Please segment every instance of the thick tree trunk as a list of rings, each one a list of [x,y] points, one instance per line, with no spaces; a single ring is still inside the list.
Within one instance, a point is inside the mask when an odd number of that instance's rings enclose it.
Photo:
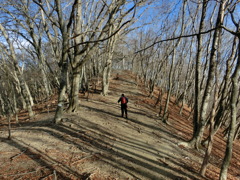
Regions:
[[[33,102],[32,97],[29,90],[27,85],[23,79],[23,77],[19,77],[20,79],[19,78],[20,83],[21,91],[26,104],[26,108],[29,114],[29,116],[31,119],[34,115],[34,113],[32,109],[32,104]],[[21,74],[20,76],[22,76]]]
[[[63,108],[64,110],[64,104],[66,88],[66,81],[68,68],[68,64],[66,63],[62,66],[61,75],[61,80],[60,87],[58,95],[58,102],[56,112],[55,111],[54,123],[56,123],[56,124],[60,122],[62,118]]]
[[[62,12],[63,13],[60,0],[55,0],[56,6],[56,10],[58,15],[60,28],[62,35],[62,50],[61,59],[59,65],[61,69],[61,73],[60,88],[58,94],[58,103],[54,119],[54,123],[59,123],[62,118],[63,111],[64,105],[65,95],[67,86],[67,82],[68,64],[69,37],[70,25],[72,21],[72,19],[69,19],[69,23],[68,26],[64,19]]]
[[[113,54],[114,49],[117,36],[114,36],[108,40],[107,47],[107,58],[106,63],[103,70],[103,74],[102,91],[102,95],[105,96],[108,94],[110,82],[110,78],[112,66],[112,62]],[[110,24],[109,36],[114,30],[115,26]]]
[[[80,78],[80,67],[76,67],[78,68],[73,69],[73,75],[72,80],[71,91],[69,99],[69,106],[67,111],[70,112],[75,112],[77,109],[79,105],[79,100],[78,96],[79,94]]]
[[[24,86],[26,87],[24,87],[26,91],[26,93],[29,99],[31,106],[35,105],[34,104],[33,98],[29,89],[29,87],[24,79]]]
[[[103,75],[102,90],[102,95],[105,96],[108,94],[109,86],[110,82],[109,82],[111,71],[112,62],[110,58],[109,60],[107,60],[106,64],[103,70]]]

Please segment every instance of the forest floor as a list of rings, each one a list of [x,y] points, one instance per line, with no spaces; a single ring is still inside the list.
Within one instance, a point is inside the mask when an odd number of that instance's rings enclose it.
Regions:
[[[52,97],[52,99],[47,102],[39,104],[35,107],[36,116],[34,120],[29,120],[25,112],[21,112],[19,116],[19,124],[12,120],[12,129],[11,133],[12,139],[8,141],[8,124],[5,119],[0,119],[0,179],[40,179],[44,180],[57,179],[71,179],[112,180],[116,179],[121,180],[145,180],[149,179],[154,180],[166,180],[171,179],[180,180],[197,179],[218,179],[221,165],[225,149],[225,143],[221,131],[216,135],[213,148],[213,153],[206,174],[205,178],[201,177],[198,173],[204,156],[204,148],[199,151],[192,149],[188,149],[178,145],[178,143],[189,140],[192,135],[192,125],[191,120],[188,120],[189,113],[189,109],[185,107],[182,115],[179,115],[179,107],[171,101],[169,109],[169,124],[164,124],[158,116],[160,104],[154,107],[158,92],[155,92],[155,97],[149,99],[148,94],[140,83],[137,84],[136,77],[128,71],[119,71],[119,78],[115,79],[117,71],[114,71],[111,80],[110,91],[109,96],[101,96],[100,93],[90,93],[87,98],[87,95],[80,94],[80,105],[77,113],[65,114],[61,123],[57,125],[52,123],[56,106],[56,97]],[[234,144],[234,150],[230,167],[228,173],[228,180],[240,180],[240,142],[238,139]],[[129,111],[129,119],[122,118],[120,115],[120,106],[117,101],[123,92],[129,99],[128,109]],[[163,100],[161,106],[165,105]]]

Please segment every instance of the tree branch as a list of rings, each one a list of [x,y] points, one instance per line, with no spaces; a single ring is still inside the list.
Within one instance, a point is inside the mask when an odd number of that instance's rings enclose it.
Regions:
[[[165,39],[157,41],[145,48],[135,52],[136,53],[138,53],[148,49],[159,43],[165,42],[168,41],[176,40],[181,38],[185,38],[197,36],[200,34],[206,34],[217,29],[218,27],[214,28],[213,28],[203,32],[186,35],[183,35],[176,37]]]
[[[129,21],[124,22],[116,31],[109,36],[105,38],[94,41],[87,41],[76,44],[75,45],[70,47],[68,50],[69,50],[75,47],[80,45],[93,43],[102,42],[109,39],[118,33],[123,27],[124,26],[130,22],[132,20],[127,20]],[[75,36],[70,39],[73,39],[77,37],[78,35]]]

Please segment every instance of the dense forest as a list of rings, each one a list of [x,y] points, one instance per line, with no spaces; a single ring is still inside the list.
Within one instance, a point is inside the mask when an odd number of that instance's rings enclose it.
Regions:
[[[109,79],[113,69],[131,70],[145,85],[149,97],[153,96],[154,88],[159,87],[159,95],[156,104],[162,101],[163,94],[167,94],[167,99],[165,105],[160,107],[159,114],[161,121],[168,124],[170,98],[174,96],[176,105],[181,107],[179,113],[181,115],[185,104],[192,109],[190,116],[193,126],[193,134],[190,141],[180,143],[184,146],[198,149],[203,145],[207,146],[200,173],[204,175],[210,158],[214,135],[223,127],[227,141],[225,155],[222,164],[220,175],[220,180],[226,180],[229,165],[232,155],[233,142],[240,136],[240,89],[239,85],[240,67],[240,2],[236,0],[176,0],[172,1],[152,0],[10,0],[0,0],[0,116],[18,122],[18,112],[23,109],[27,110],[29,118],[34,118],[35,114],[33,107],[40,102],[47,101],[53,94],[58,94],[58,101],[53,122],[57,124],[62,120],[63,112],[70,113],[76,112],[79,106],[79,91],[83,92],[94,91],[97,85],[101,83],[101,96],[108,96],[110,82]],[[207,139],[202,137],[205,131],[209,131]]]

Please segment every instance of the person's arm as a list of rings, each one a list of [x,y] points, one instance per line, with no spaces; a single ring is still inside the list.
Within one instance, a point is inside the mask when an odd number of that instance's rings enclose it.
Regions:
[[[121,96],[118,101],[118,104],[121,100]]]

